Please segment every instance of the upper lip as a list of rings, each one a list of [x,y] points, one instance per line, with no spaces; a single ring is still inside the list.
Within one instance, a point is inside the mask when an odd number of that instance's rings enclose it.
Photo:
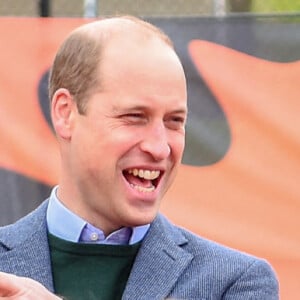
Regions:
[[[147,165],[141,166],[141,165],[139,166],[132,166],[124,168],[123,171],[134,170],[132,169],[144,170],[157,171],[164,172],[165,170],[165,168],[161,166],[155,166],[153,165],[149,166],[151,165],[145,166]]]

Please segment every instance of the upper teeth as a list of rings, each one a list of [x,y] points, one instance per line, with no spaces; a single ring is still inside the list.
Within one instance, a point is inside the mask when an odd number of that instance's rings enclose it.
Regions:
[[[131,169],[127,171],[129,172],[127,173],[132,174],[135,176],[149,180],[152,180],[158,178],[160,174],[160,171],[147,170],[137,169]]]

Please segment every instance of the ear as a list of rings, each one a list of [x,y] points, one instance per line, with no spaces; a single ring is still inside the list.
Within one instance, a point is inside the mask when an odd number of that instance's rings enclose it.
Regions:
[[[54,128],[58,137],[69,140],[71,138],[73,125],[74,121],[74,116],[77,112],[77,106],[74,101],[72,96],[68,90],[63,88],[59,88],[55,93],[52,99],[51,106],[51,115]]]

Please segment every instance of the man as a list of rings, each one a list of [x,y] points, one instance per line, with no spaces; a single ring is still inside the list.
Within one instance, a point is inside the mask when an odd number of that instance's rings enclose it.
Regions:
[[[50,291],[67,299],[241,299],[278,299],[277,280],[271,268],[265,261],[222,246],[194,235],[169,223],[163,216],[158,213],[161,200],[173,181],[181,161],[184,145],[184,130],[187,114],[187,96],[185,75],[181,64],[168,37],[154,26],[133,17],[116,17],[90,23],[73,31],[58,51],[51,72],[49,90],[51,102],[51,114],[61,153],[61,177],[48,200],[35,211],[16,223],[0,229],[0,271],[16,275],[0,273],[0,299],[58,299]]]

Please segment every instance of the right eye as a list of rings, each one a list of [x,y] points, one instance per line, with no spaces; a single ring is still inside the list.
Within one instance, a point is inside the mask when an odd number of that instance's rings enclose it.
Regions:
[[[138,113],[130,113],[122,115],[121,118],[130,124],[145,124],[147,122],[147,118],[146,118],[145,114],[136,112]]]

